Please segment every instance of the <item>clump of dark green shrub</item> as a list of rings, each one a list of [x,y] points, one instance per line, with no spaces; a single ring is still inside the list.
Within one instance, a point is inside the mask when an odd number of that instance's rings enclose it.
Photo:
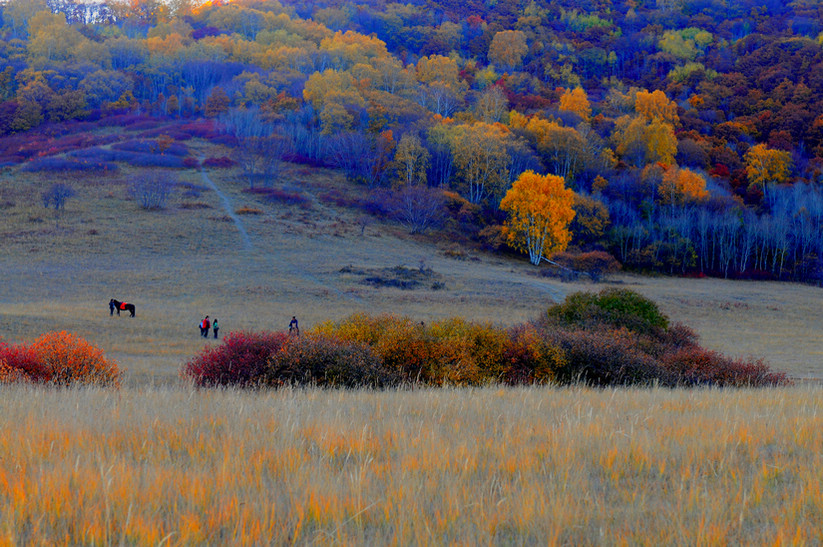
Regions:
[[[661,335],[668,327],[668,318],[662,313],[654,302],[633,291],[609,288],[596,293],[579,292],[569,295],[563,303],[552,306],[548,311],[549,319],[562,325],[586,328],[595,328],[602,324],[614,327],[624,327],[634,332]]]
[[[263,381],[264,385],[276,387],[287,385],[311,385],[323,387],[382,387],[397,384],[399,377],[382,368],[382,361],[367,345],[351,342],[347,342],[317,334],[311,334],[303,337],[293,337],[277,352],[268,359]]]

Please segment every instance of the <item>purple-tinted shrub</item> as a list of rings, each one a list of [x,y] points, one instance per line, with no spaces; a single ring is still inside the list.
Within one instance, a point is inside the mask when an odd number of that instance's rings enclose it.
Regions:
[[[659,362],[653,357],[640,349],[637,335],[624,328],[589,330],[580,329],[570,330],[561,329],[548,332],[548,341],[562,350],[565,357],[566,365],[558,371],[557,380],[563,383],[582,382],[598,386],[660,383],[662,385],[674,385],[675,379],[659,366]]]
[[[203,163],[204,167],[215,168],[228,168],[232,167],[237,164],[235,161],[225,156],[217,158],[213,157],[206,158]]]
[[[189,152],[188,148],[183,144],[176,142],[170,143],[161,150],[161,146],[156,140],[130,140],[123,142],[113,144],[111,148],[129,152],[135,152],[143,154],[157,154],[179,156],[186,156]]]
[[[215,347],[208,347],[184,365],[180,375],[201,387],[224,386],[253,387],[260,385],[263,380],[269,358],[281,349],[288,340],[288,335],[281,332],[234,332],[226,336],[221,344]]]
[[[185,157],[183,160],[183,166],[187,168],[192,168],[190,169],[198,168],[200,167],[200,163],[196,158],[192,157],[188,156],[190,157]]]
[[[55,172],[72,171],[101,171],[112,172],[118,169],[117,165],[111,162],[96,160],[82,160],[58,157],[45,157],[33,160],[21,167],[21,171],[32,172],[51,171]]]
[[[728,358],[717,352],[697,346],[684,347],[664,356],[661,360],[662,367],[667,371],[675,375],[680,383],[684,385],[706,384],[711,385],[735,387],[756,387],[786,385],[790,383],[785,374],[771,371],[769,367],[761,360],[745,360]]]
[[[296,205],[307,209],[311,204],[311,200],[304,195],[298,192],[289,192],[284,190],[272,188],[256,188],[252,189],[245,189],[243,192],[255,194],[262,196],[265,201],[272,203],[276,203],[286,205]]]
[[[339,339],[319,334],[311,334],[300,337],[293,337],[278,351],[269,358],[264,383],[269,386],[278,387],[286,385],[311,385],[323,387],[346,387],[350,388],[367,387],[383,387],[396,384],[399,378],[391,374],[382,367],[382,361],[368,345]]]
[[[219,133],[213,120],[198,120],[178,125],[175,130],[188,134],[192,138],[211,139],[218,135]]]
[[[123,150],[96,148],[73,152],[69,156],[92,161],[120,162],[139,167],[183,168],[183,158],[176,156],[132,152]]]

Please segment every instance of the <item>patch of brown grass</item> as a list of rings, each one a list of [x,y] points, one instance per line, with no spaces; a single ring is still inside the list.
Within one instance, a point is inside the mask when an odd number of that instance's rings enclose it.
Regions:
[[[378,392],[301,390],[251,392],[145,388],[60,390],[5,388],[0,403],[0,542],[11,544],[204,544],[217,542],[235,545],[340,543],[345,544],[546,544],[550,545],[635,544],[814,544],[818,539],[823,496],[818,452],[823,438],[823,411],[819,387],[758,390],[566,389],[450,389]]]

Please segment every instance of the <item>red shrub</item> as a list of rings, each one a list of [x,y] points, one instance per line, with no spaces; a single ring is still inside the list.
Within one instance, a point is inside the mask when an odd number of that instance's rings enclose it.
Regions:
[[[0,342],[0,384],[4,383],[25,382],[44,382],[46,378],[45,370],[33,349],[22,345],[9,346]]]
[[[205,167],[218,168],[228,168],[236,165],[236,162],[225,156],[223,156],[218,158],[214,157],[210,157],[204,160],[203,164]]]
[[[713,351],[697,346],[682,348],[664,356],[661,360],[664,368],[678,377],[679,382],[686,385],[701,384],[736,387],[754,387],[784,385],[790,383],[785,374],[774,372],[761,360],[750,361],[731,359]]]
[[[226,336],[221,345],[211,348],[207,347],[199,354],[185,364],[180,375],[190,380],[197,386],[239,386],[246,387],[259,385],[262,381],[268,359],[283,347],[289,336],[281,332],[263,332],[259,333],[245,332],[234,332]]]

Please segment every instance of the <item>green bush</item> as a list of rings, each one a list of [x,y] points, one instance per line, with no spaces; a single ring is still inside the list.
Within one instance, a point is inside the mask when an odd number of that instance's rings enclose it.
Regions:
[[[622,327],[634,332],[661,335],[668,329],[669,319],[662,313],[654,302],[631,290],[608,288],[597,293],[579,292],[569,295],[562,304],[558,304],[549,308],[547,314],[550,321],[566,326],[592,328],[605,324],[614,327]]]

